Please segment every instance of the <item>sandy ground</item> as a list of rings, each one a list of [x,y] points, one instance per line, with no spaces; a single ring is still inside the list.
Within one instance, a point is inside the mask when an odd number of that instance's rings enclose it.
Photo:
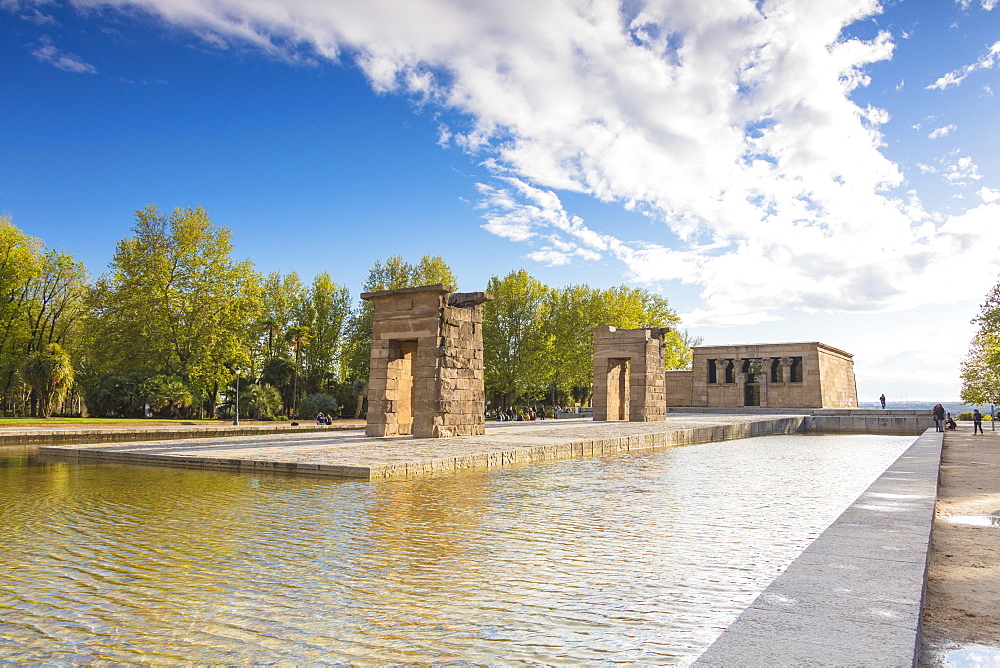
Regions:
[[[933,533],[923,625],[923,649],[921,665],[928,666],[948,665],[944,658],[948,651],[975,644],[1000,649],[1000,526],[977,526],[947,520],[955,517],[1000,515],[1000,430],[993,432],[987,422],[985,435],[973,435],[971,423],[960,423],[958,431],[947,433],[945,437],[935,523]]]

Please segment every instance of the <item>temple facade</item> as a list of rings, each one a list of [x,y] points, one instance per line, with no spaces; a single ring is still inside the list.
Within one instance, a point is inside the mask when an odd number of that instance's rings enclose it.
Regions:
[[[749,345],[704,346],[694,347],[692,371],[666,371],[667,406],[674,407],[844,408],[856,408],[858,404],[852,354],[818,342]]]

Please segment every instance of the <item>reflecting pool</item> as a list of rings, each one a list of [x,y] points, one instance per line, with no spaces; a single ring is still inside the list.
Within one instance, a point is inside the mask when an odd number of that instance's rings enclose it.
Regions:
[[[570,460],[384,482],[347,481],[154,468],[42,463],[30,449],[0,449],[0,661],[202,663],[528,663],[577,664],[584,662],[688,663],[700,654],[733,619],[913,441],[913,437],[853,436],[774,436],[632,454]]]

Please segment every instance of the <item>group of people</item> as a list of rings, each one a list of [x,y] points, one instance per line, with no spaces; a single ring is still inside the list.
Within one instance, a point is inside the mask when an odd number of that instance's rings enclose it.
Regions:
[[[333,420],[332,416],[319,412],[316,418],[316,425],[332,425]]]
[[[493,419],[498,422],[507,421],[528,421],[545,419],[546,416],[545,407],[529,406],[519,408],[509,407],[506,409],[499,409],[487,415],[487,419]]]
[[[939,403],[932,408],[932,415],[935,421],[936,431],[941,432],[948,430],[957,430],[957,425],[950,412],[946,412],[942,404]],[[982,415],[978,409],[974,409],[972,414],[974,429],[974,434],[978,433],[982,434]]]
[[[939,403],[932,408],[932,415],[935,421],[936,431],[943,432],[946,430],[953,430],[957,429],[957,425],[950,412],[946,412],[942,404]],[[974,418],[979,415],[978,411],[975,411]],[[981,423],[981,415],[977,418]]]

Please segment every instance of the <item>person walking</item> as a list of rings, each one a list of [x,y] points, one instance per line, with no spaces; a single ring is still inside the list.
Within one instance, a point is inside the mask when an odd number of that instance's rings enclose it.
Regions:
[[[944,427],[945,411],[942,404],[939,403],[932,408],[932,415],[935,421],[936,429],[937,432],[941,432],[945,431]]]
[[[979,434],[983,434],[982,423],[982,415],[978,409],[974,409],[973,414],[974,435],[978,432]]]
[[[886,408],[886,398],[884,394],[884,392],[880,397],[879,399],[881,403],[881,406],[883,410]]]

